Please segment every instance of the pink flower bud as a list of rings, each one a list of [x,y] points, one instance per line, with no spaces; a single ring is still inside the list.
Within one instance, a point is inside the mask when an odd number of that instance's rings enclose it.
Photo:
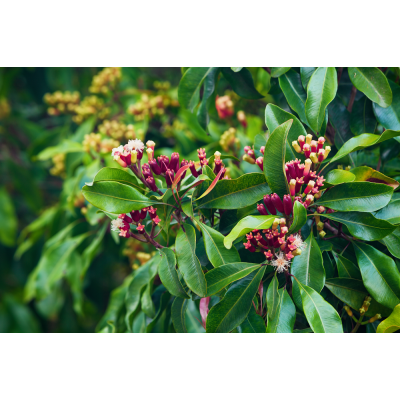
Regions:
[[[244,243],[244,247],[248,250],[253,253],[257,250],[256,249],[249,241],[246,243]]]
[[[325,157],[325,151],[324,149],[320,149],[318,152],[318,162],[320,162],[324,161]]]
[[[196,169],[195,165],[193,161],[190,161],[189,164],[190,169],[193,176],[196,178],[200,175],[199,174]]]
[[[174,174],[173,170],[169,169],[166,171],[166,175],[165,177],[167,185],[167,186],[171,186],[174,180]]]
[[[148,208],[148,212],[151,219],[154,219],[157,215],[156,213],[157,209],[152,207],[152,206]]]
[[[138,222],[140,221],[140,211],[136,210],[134,211],[132,211],[131,214],[133,221],[137,223]]]
[[[206,152],[204,148],[201,148],[197,150],[199,159],[201,162],[204,159],[206,159]]]
[[[257,209],[261,215],[268,215],[268,213],[263,204],[258,204],[257,207]]]
[[[271,199],[273,204],[278,211],[282,213],[284,212],[283,204],[282,201],[279,196],[275,193],[271,195]]]
[[[269,249],[266,253],[265,251],[264,254],[268,261],[269,259],[269,261],[272,260],[273,256],[273,254]]]
[[[311,190],[312,189],[314,188],[315,182],[313,181],[309,181],[307,186],[304,192],[304,194],[306,194],[307,195]]]
[[[306,200],[305,202],[307,207],[314,201],[314,196],[310,195],[307,195]]]
[[[304,135],[300,135],[298,138],[298,142],[302,151],[303,151],[303,147],[305,143],[305,139]]]
[[[302,185],[304,184],[304,178],[302,177],[300,178],[296,178],[296,182],[295,193],[299,193],[301,190]]]
[[[312,163],[313,162],[309,159],[308,159],[306,160],[305,161],[304,173],[303,176],[305,177],[309,174]]]
[[[288,195],[284,195],[283,201],[284,211],[285,215],[290,215],[293,211],[293,204],[290,196]]]
[[[264,201],[264,203],[268,210],[271,215],[276,215],[277,213],[275,208],[272,202],[270,195],[265,195],[263,199]]]
[[[139,223],[137,227],[137,231],[142,234],[143,232],[144,234],[144,227],[145,229],[144,225],[143,225]]]
[[[152,220],[155,225],[158,225],[161,221],[161,219],[157,216]]]
[[[308,158],[310,157],[311,151],[310,145],[306,143],[305,145],[304,143],[303,149],[305,157]]]
[[[312,140],[310,145],[311,147],[311,152],[316,153],[317,151],[317,141],[313,140]]]
[[[176,171],[174,172],[176,173],[179,169],[179,153],[174,152],[171,156],[169,165],[169,169]]]
[[[163,172],[164,174],[169,167],[169,158],[167,156],[163,155],[162,155],[157,158],[159,166],[160,166],[162,174]]]
[[[289,186],[290,188],[290,194],[291,196],[295,196],[296,190],[296,181],[295,179],[291,179],[290,182]]]
[[[249,146],[245,146],[244,148],[244,152],[247,154],[250,149],[251,151],[251,147]]]
[[[148,208],[143,208],[140,212],[140,220],[142,220],[146,218],[147,214]]]
[[[260,168],[262,172],[263,170],[263,156],[262,158],[261,156],[256,159],[256,163]]]
[[[255,160],[256,159],[254,150],[252,149],[251,149],[247,152],[248,156],[249,156]]]
[[[145,178],[145,179],[149,177],[153,177],[149,164],[148,165],[147,163],[142,166],[142,171],[143,175]]]
[[[320,214],[324,213],[326,209],[325,208],[324,206],[320,206],[317,208],[317,212]]]
[[[154,159],[150,161],[147,163],[151,166],[150,167],[154,174],[159,175],[161,174],[161,169],[156,160]]]
[[[318,151],[323,148],[323,146],[325,142],[325,138],[323,137],[319,137],[318,140],[318,144],[317,149]]]
[[[261,146],[260,151],[264,156],[265,150],[265,146]]]
[[[183,159],[180,165],[180,168],[189,164],[187,160]],[[182,181],[186,175],[186,170],[181,176],[180,182],[181,181]]]

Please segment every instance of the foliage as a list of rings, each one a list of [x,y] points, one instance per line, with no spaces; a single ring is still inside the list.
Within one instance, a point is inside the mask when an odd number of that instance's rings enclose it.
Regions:
[[[44,95],[48,117],[42,104],[24,110],[21,94],[16,92],[18,78],[27,76],[33,71],[8,69],[1,71],[9,88],[3,89],[2,134],[5,150],[2,177],[5,189],[0,190],[2,233],[0,239],[7,266],[4,282],[11,281],[1,299],[0,323],[2,331],[42,331],[155,332],[241,332],[245,333],[300,332],[391,332],[399,329],[400,282],[399,239],[400,209],[398,191],[400,176],[400,107],[399,68],[192,67],[179,69],[106,68],[102,70],[56,70],[44,70],[56,89],[70,89]],[[38,96],[29,85],[24,90],[25,96]],[[161,74],[171,82],[155,77]]]

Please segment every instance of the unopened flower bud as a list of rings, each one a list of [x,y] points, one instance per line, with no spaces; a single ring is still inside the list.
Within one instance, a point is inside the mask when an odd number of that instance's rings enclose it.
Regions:
[[[274,206],[280,213],[284,213],[283,203],[279,196],[275,193],[271,195],[271,199]]]
[[[314,198],[317,199],[321,198],[322,192],[323,191],[318,191],[318,192],[314,194]]]
[[[343,170],[343,165],[339,165],[338,164],[337,169],[342,170]]]
[[[194,178],[196,178],[200,175],[199,174],[196,169],[195,163],[192,161],[190,161],[189,164],[190,169],[192,174]]]
[[[146,149],[147,155],[148,155],[148,159],[149,161],[153,160],[153,155],[154,151],[152,147],[151,149],[150,147]]]
[[[221,154],[219,151],[216,151],[214,154],[214,160],[220,160]]]
[[[280,227],[282,228],[286,226],[286,220],[285,218],[281,218],[280,221]]]
[[[293,256],[298,256],[302,254],[302,252],[300,248],[296,248],[296,250],[292,251]]]
[[[147,148],[151,148],[153,151],[154,153],[155,142],[154,142],[150,140],[146,142],[146,144]]]
[[[322,231],[324,228],[324,222],[321,221],[317,223],[317,229],[318,231]]]
[[[280,220],[279,218],[275,218],[274,222],[273,220],[272,228],[270,229],[275,230],[276,230],[279,224],[280,224]]]
[[[284,195],[283,202],[284,207],[284,211],[285,215],[288,215],[292,214],[293,210],[293,204],[290,196],[288,195]]]
[[[256,163],[259,167],[261,170],[262,172],[263,170],[263,157],[261,156],[256,159]]]
[[[320,137],[318,138],[318,142],[317,151],[318,151],[323,148],[323,146],[325,142],[325,138],[324,137]]]
[[[244,112],[245,111],[239,110],[237,114],[237,118],[241,125],[245,128],[247,127],[247,123],[246,116]]]
[[[305,143],[305,139],[304,135],[300,135],[298,138],[298,142],[302,151],[303,151],[303,147]]]
[[[325,149],[324,158],[325,160],[328,156],[331,150],[331,147],[330,146],[326,146]]]
[[[295,193],[299,193],[301,190],[302,185],[304,184],[304,178],[302,177],[300,178],[296,178],[296,182]]]
[[[171,186],[174,180],[174,174],[173,170],[169,169],[166,172],[166,177],[165,175],[166,182],[168,186]]]
[[[258,204],[257,207],[257,209],[261,215],[268,215],[268,213],[263,204]]]
[[[266,207],[271,215],[276,215],[277,212],[276,211],[275,206],[274,206],[272,201],[270,195],[265,195],[263,199]]]
[[[137,154],[138,154],[136,150],[132,150],[131,153],[131,162],[132,164],[136,164],[137,162]]]
[[[265,150],[265,146],[261,146],[260,151],[264,156]]]
[[[254,150],[252,149],[250,149],[247,154],[249,156],[255,160],[256,159]]]
[[[290,188],[290,194],[291,196],[295,196],[296,190],[295,191],[296,187],[296,181],[295,179],[291,179],[290,182],[289,186]]]
[[[318,152],[318,162],[320,162],[324,161],[325,157],[325,151],[324,149],[320,149]]]
[[[308,195],[307,194],[311,191],[310,190],[314,188],[315,182],[313,181],[309,181],[305,190],[304,189],[304,194]]]
[[[322,239],[323,238],[326,236],[326,232],[322,230],[323,231],[319,231],[319,235]]]
[[[179,153],[174,152],[171,156],[169,165],[169,169],[174,170],[176,174],[177,171],[178,173],[179,167]]]
[[[317,207],[317,212],[320,214],[324,213],[326,209],[325,208],[324,206],[321,206]]]
[[[351,307],[345,306],[344,308],[349,316],[352,317],[353,315],[353,313],[351,309],[349,308]]]
[[[244,148],[244,152],[247,154],[250,149],[251,151],[251,147],[249,146],[245,146]]]
[[[348,171],[350,171],[351,170],[351,166],[346,166],[345,170]]]
[[[151,169],[156,175],[160,175],[161,173],[161,169],[156,160],[154,159],[150,160],[149,160],[148,164],[149,164]]]
[[[307,134],[306,139],[306,143],[310,145],[311,145],[312,137],[312,135],[311,134]]]
[[[243,161],[245,161],[251,164],[255,164],[255,160],[251,157],[249,155],[245,154],[243,157]]]
[[[380,320],[382,318],[381,314],[376,314],[374,317],[370,318],[371,319],[367,322],[372,323],[376,321],[376,320]]]
[[[316,153],[317,153],[317,143],[318,145],[317,141],[313,140],[312,140],[310,144],[311,150],[311,152]]]
[[[297,141],[293,141],[292,144],[293,147],[297,153],[301,153],[302,151],[301,147],[300,146]]]
[[[303,149],[305,157],[308,158],[310,157],[311,151],[310,145],[306,143],[305,145],[304,143]]]
[[[318,164],[318,157],[316,153],[311,153],[310,156],[310,158],[314,164]]]
[[[304,175],[305,177],[309,174],[312,163],[312,162],[309,158],[305,160]]]
[[[143,208],[140,212],[140,220],[142,220],[146,218],[148,210],[148,208]]]
[[[307,207],[314,201],[314,196],[311,195],[307,195],[306,199],[305,204]]]

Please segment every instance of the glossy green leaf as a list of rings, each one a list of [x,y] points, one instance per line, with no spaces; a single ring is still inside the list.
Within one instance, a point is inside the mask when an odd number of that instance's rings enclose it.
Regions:
[[[331,214],[323,214],[322,216],[334,221],[344,224],[348,229],[351,235],[352,235],[356,238],[367,241],[381,240],[382,239],[393,232],[397,227],[386,221],[375,218],[371,213],[357,212],[336,212]]]
[[[285,288],[278,289],[279,284],[276,275],[275,276],[268,287],[267,294],[267,306],[268,310],[267,319],[267,333],[292,333],[296,317],[296,310],[290,296]]]
[[[378,302],[386,307],[393,308],[400,303],[400,274],[393,260],[370,245],[360,242],[353,242],[354,247],[361,272],[363,281],[365,286],[373,298]]]
[[[373,109],[373,104],[367,97],[363,97],[354,103],[352,110],[350,121],[350,126],[351,130],[354,135],[359,135],[365,133],[374,133],[377,125],[377,121],[374,114]]]
[[[14,246],[15,244],[17,232],[17,226],[18,224],[17,217],[12,200],[10,196],[3,186],[0,190],[0,223],[1,227],[0,232],[0,242],[7,246]]]
[[[327,302],[313,289],[298,282],[302,300],[303,308],[306,318],[310,325],[314,333],[343,333],[343,329],[341,320],[336,310]]]
[[[296,152],[292,146],[292,142],[297,140],[300,135],[306,136],[307,132],[302,124],[296,116],[283,110],[277,106],[272,104],[268,104],[266,108],[265,115],[265,122],[270,132],[272,132],[279,126],[292,118],[293,123],[286,139],[286,151],[285,160],[286,162],[292,160],[296,158],[301,159],[303,162],[305,159],[304,155]]]
[[[150,318],[154,319],[155,315],[156,315],[155,306],[152,300],[151,294],[153,286],[153,280],[151,280],[146,286],[142,294],[141,299],[141,310]]]
[[[214,100],[213,94],[215,90],[218,78],[219,72],[219,68],[214,68],[206,75],[204,82],[204,88],[201,103],[197,113],[197,116],[199,123],[203,129],[206,129],[209,123],[210,119],[208,114],[208,110]]]
[[[185,299],[178,297],[173,301],[171,309],[171,318],[175,329],[177,333],[187,333],[186,322],[186,313],[189,303],[190,302],[186,299]]]
[[[127,185],[131,186],[143,193],[147,190],[146,189],[143,184],[143,183],[139,181],[137,177],[132,174],[127,172],[129,170],[125,170],[117,168],[111,168],[107,167],[101,169],[96,175],[93,182],[112,181],[121,183]]]
[[[400,228],[397,228],[394,232],[382,239],[383,242],[387,247],[390,253],[395,257],[400,259]]]
[[[369,99],[383,107],[388,107],[392,102],[392,92],[386,77],[377,67],[348,67],[348,71],[350,79],[355,87],[366,95]]]
[[[400,329],[400,304],[394,308],[394,309],[391,315],[386,319],[380,323],[377,329],[377,333],[391,333],[395,332]]]
[[[374,169],[367,166],[362,166],[351,169],[351,173],[355,175],[355,181],[365,181],[385,184],[392,187],[396,190],[399,185],[399,183],[395,180],[391,178],[386,176],[378,171],[374,170]]]
[[[242,333],[264,333],[266,332],[266,328],[265,323],[262,317],[256,313],[254,307],[251,307],[250,311],[243,323],[242,322],[241,327]]]
[[[207,283],[207,293],[206,298],[214,295],[233,282],[234,282],[245,277],[260,267],[260,264],[256,264],[248,263],[237,262],[237,263],[228,264],[220,266],[219,268],[215,268],[208,272],[205,276]]]
[[[182,78],[179,84],[178,93],[178,98],[180,105],[184,107],[193,111],[197,105],[199,101],[200,89],[206,77],[215,67],[190,67],[185,73]]]
[[[317,67],[300,67],[301,81],[304,89],[307,90],[307,87],[310,79],[313,73],[315,72],[316,68]]]
[[[287,140],[288,134],[294,120],[289,120],[276,128],[271,134],[266,144],[264,158],[264,172],[268,184],[272,192],[277,193],[282,199],[284,195],[289,193],[288,184],[284,168],[285,160],[286,148],[285,144]]]
[[[349,182],[353,182],[356,178],[354,174],[348,171],[344,170],[335,169],[330,171],[324,176],[325,180],[326,180],[325,185],[337,185],[343,183]]]
[[[212,191],[198,202],[198,208],[202,209],[205,208],[216,208],[228,210],[229,209],[237,209],[249,206],[261,200],[265,194],[271,193],[266,181],[265,176],[261,173],[250,173],[244,175],[237,179],[225,180],[226,179],[220,180]]]
[[[354,151],[363,149],[367,147],[375,145],[389,139],[400,136],[400,131],[385,130],[381,135],[370,134],[366,133],[350,139],[344,144],[336,154],[329,162],[333,162],[338,160],[345,156]]]
[[[392,102],[389,107],[384,108],[377,104],[378,103],[373,103],[373,110],[378,121],[385,129],[388,129],[400,131],[400,87],[389,79],[389,84],[393,94],[393,98]]]
[[[222,73],[231,86],[234,92],[240,96],[246,99],[251,99],[255,100],[265,97],[255,89],[253,79],[251,73],[245,68],[244,68],[237,72],[232,71],[232,69],[228,67],[222,67],[221,69]]]
[[[242,70],[243,67],[231,67],[231,69],[235,72],[240,72],[238,71]]]
[[[337,298],[357,311],[361,308],[365,298],[369,295],[361,279],[347,278],[340,277],[342,278],[334,278],[326,281],[325,285]],[[379,313],[388,314],[391,310],[384,307],[372,299],[371,303],[366,314],[367,317],[372,317]]]
[[[298,114],[302,122],[308,124],[305,112],[305,105],[307,98],[307,94],[302,85],[300,75],[293,70],[291,68],[289,71],[279,77],[279,83],[282,90],[290,107]]]
[[[290,70],[291,67],[272,67],[271,70],[271,77],[276,78],[286,73]]]
[[[359,269],[355,264],[346,258],[341,255],[334,252],[333,251],[333,255],[336,261],[337,268],[338,270],[338,274],[340,278],[351,278],[360,280],[362,279],[360,270]]]
[[[311,77],[307,89],[307,99],[305,109],[306,116],[309,123],[314,132],[319,132],[325,119],[325,111],[330,102],[335,98],[337,89],[337,78],[336,69],[333,67],[318,67]]]
[[[296,201],[294,204],[293,211],[293,221],[289,229],[288,234],[295,233],[293,232],[298,232],[307,221],[307,212],[305,208],[301,203]]]
[[[225,264],[229,264],[237,262],[240,262],[240,257],[238,252],[235,247],[229,249],[224,246],[224,236],[220,233],[214,229],[204,224],[197,220],[198,223],[201,229],[204,240],[205,248],[208,257],[211,263],[215,268]]]
[[[242,279],[233,283],[222,300],[211,309],[208,315],[207,320],[206,331],[209,333],[227,333],[231,331],[243,322],[247,316],[252,305],[253,298],[257,292],[260,282],[264,274],[266,267],[264,266]]]
[[[118,182],[108,181],[97,182],[90,186],[85,185],[82,190],[83,195],[87,201],[99,209],[112,213],[118,214],[131,212],[133,210],[139,210],[148,206],[159,203],[146,197],[133,187]]]
[[[272,225],[273,222],[276,217],[275,215],[261,215],[257,216],[248,216],[239,221],[229,234],[225,237],[224,242],[225,247],[229,249],[232,247],[232,243],[238,238],[255,229],[259,229],[260,230],[265,229],[269,229]]]
[[[173,295],[177,297],[189,298],[180,281],[176,268],[176,261],[175,252],[168,248],[159,249],[160,257],[160,262],[158,266],[158,271],[161,281],[167,290]]]
[[[373,212],[387,205],[392,197],[393,192],[393,188],[382,184],[367,182],[350,182],[335,186],[326,191],[316,203],[318,206],[322,205],[333,209],[337,211]]]
[[[191,225],[183,224],[184,230],[180,229],[178,232],[175,244],[176,250],[176,255],[179,269],[186,283],[191,290],[201,297],[205,297],[207,289],[207,286],[203,271],[201,267],[200,262],[196,254],[196,236],[194,228]]]
[[[394,225],[399,225],[400,223],[400,199],[395,199],[397,200],[391,200],[388,204],[388,205],[384,207],[375,213],[373,214],[376,218],[385,220],[389,222]]]

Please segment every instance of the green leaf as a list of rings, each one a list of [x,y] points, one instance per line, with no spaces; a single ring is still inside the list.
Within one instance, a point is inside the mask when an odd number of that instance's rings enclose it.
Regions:
[[[305,208],[301,203],[296,201],[294,204],[293,211],[293,221],[289,229],[288,234],[295,233],[293,232],[298,232],[307,221],[307,212]]]
[[[361,240],[370,241],[378,240],[382,239],[393,232],[397,227],[386,221],[377,219],[371,213],[357,212],[337,212],[330,214],[323,214],[322,216],[334,221],[345,224],[351,235]]]
[[[390,201],[387,206],[386,206],[375,213],[374,214],[375,217],[379,219],[385,220],[389,222],[394,225],[399,225],[400,223],[400,199],[396,199]]]
[[[205,277],[198,258],[196,255],[196,236],[194,228],[191,225],[183,224],[184,230],[180,229],[178,232],[175,244],[176,250],[176,255],[179,269],[186,283],[191,290],[201,297],[206,297],[207,287]]]
[[[225,78],[229,83],[235,93],[242,97],[246,99],[251,99],[256,100],[265,97],[255,89],[253,79],[251,74],[245,67],[238,72],[234,72],[231,68],[227,67],[222,67],[221,70]]]
[[[5,245],[11,247],[15,245],[18,224],[17,217],[12,200],[10,196],[3,186],[0,190],[0,227],[1,225],[0,234],[0,242]]]
[[[275,215],[262,215],[258,216],[248,216],[239,221],[229,234],[225,237],[224,242],[225,247],[229,249],[232,247],[232,243],[238,238],[255,229],[259,229],[260,230],[265,229],[269,229],[272,225],[273,222],[276,217]]]
[[[397,228],[394,232],[382,239],[383,242],[387,247],[390,253],[395,257],[400,259],[400,228]]]
[[[389,79],[389,84],[393,94],[393,100],[389,107],[384,108],[377,104],[378,103],[373,103],[373,110],[376,117],[379,123],[386,129],[388,129],[400,131],[400,87],[396,84]]]
[[[385,108],[389,106],[392,102],[392,92],[386,76],[376,67],[348,67],[348,71],[350,79],[355,87],[366,95],[369,99]]]
[[[335,186],[326,191],[316,203],[318,206],[322,205],[333,209],[337,211],[373,212],[387,205],[392,197],[393,192],[393,188],[382,184],[367,182],[350,182]]]
[[[294,257],[291,267],[291,274],[295,276],[301,283],[310,287],[320,292],[324,286],[325,280],[325,272],[323,264],[322,254],[311,230],[309,237],[305,240],[305,247],[302,251],[301,255]]]
[[[377,329],[377,333],[391,333],[395,332],[400,329],[400,304],[399,303],[394,309],[391,315],[386,319],[380,323]]]
[[[294,327],[296,316],[296,310],[290,296],[285,288],[278,289],[279,285],[277,277],[275,275],[270,284],[267,291],[267,306],[268,310],[267,319],[267,333],[292,333]]]
[[[198,223],[201,229],[204,240],[205,248],[208,257],[211,263],[215,268],[225,264],[229,264],[237,262],[240,262],[240,257],[238,252],[235,247],[229,249],[224,247],[224,236],[220,233],[212,228],[204,224],[197,220]]]
[[[241,325],[242,333],[264,333],[266,332],[266,328],[265,323],[261,316],[257,314],[253,307],[251,307],[250,311],[245,320]]]
[[[276,193],[279,197],[283,198],[284,195],[289,193],[289,189],[284,168],[285,160],[286,148],[285,144],[288,136],[289,131],[294,120],[289,120],[276,128],[271,134],[266,144],[264,158],[264,172],[268,184],[272,192]]]
[[[265,194],[271,193],[266,182],[265,176],[261,173],[250,173],[242,175],[239,179],[224,180],[226,179],[218,181],[214,189],[198,202],[198,208],[202,209],[205,208],[216,208],[228,210],[229,209],[237,209],[249,206],[262,199]]]
[[[239,72],[245,67],[231,67],[231,69],[235,72]]]
[[[307,99],[305,109],[306,116],[309,123],[314,132],[319,132],[325,119],[325,111],[330,102],[335,98],[337,90],[337,78],[336,69],[333,67],[319,67],[312,75],[307,88]]]
[[[82,189],[83,195],[87,201],[99,209],[112,213],[118,214],[131,212],[133,210],[139,210],[154,204],[158,204],[159,202],[148,198],[131,186],[112,181],[96,182],[91,186],[85,185]]]
[[[265,115],[265,122],[270,132],[272,132],[280,125],[291,119],[294,120],[286,139],[286,153],[285,160],[286,162],[297,158],[303,160],[304,162],[305,158],[303,154],[296,153],[292,146],[292,141],[297,141],[299,136],[302,135],[306,136],[307,133],[304,127],[297,117],[292,114],[287,112],[276,106],[272,104],[268,104],[266,108]]]
[[[365,133],[374,133],[377,125],[377,121],[373,112],[373,104],[367,97],[363,97],[354,103],[350,119],[350,126],[351,130],[354,135],[359,135]]]
[[[389,139],[400,136],[400,132],[396,131],[386,130],[380,135],[370,134],[366,133],[350,139],[346,142],[343,145],[340,149],[336,154],[330,161],[331,162],[336,161],[354,151],[363,149],[367,147],[375,145]]]
[[[142,294],[141,299],[141,310],[150,318],[154,319],[156,314],[155,307],[151,297],[151,293],[153,286],[153,281],[151,280],[146,286]]]
[[[186,313],[189,303],[187,299],[182,299],[184,298],[177,297],[173,302],[171,310],[171,318],[175,329],[177,333],[187,333],[186,322]]]
[[[129,170],[125,170],[117,168],[111,168],[107,167],[101,169],[96,175],[93,182],[112,181],[131,186],[143,193],[147,191],[142,182],[139,181],[137,177],[132,174],[127,172]]]
[[[257,292],[260,282],[264,274],[266,267],[264,266],[242,279],[233,283],[222,300],[211,309],[208,315],[207,320],[206,331],[209,333],[227,333],[231,331],[243,322],[247,316],[252,306],[252,302],[253,298]]]
[[[190,67],[185,73],[182,78],[179,84],[178,93],[178,98],[180,105],[189,110],[193,112],[199,101],[200,95],[200,89],[206,77],[215,67]]]
[[[392,187],[396,190],[399,185],[399,183],[395,180],[367,166],[361,166],[355,168],[351,170],[351,173],[355,175],[355,181],[366,181],[385,184]]]
[[[400,273],[392,259],[371,246],[361,242],[353,242],[353,244],[365,287],[366,287],[373,298],[378,302],[386,307],[393,308],[400,303]]]
[[[279,76],[279,83],[282,90],[290,107],[299,115],[300,119],[303,123],[308,124],[305,112],[305,105],[307,98],[307,94],[304,89],[302,85],[300,75],[293,70],[289,70],[286,74]]]
[[[323,177],[326,179],[325,185],[333,185],[331,186],[337,185],[343,183],[350,182],[354,181],[356,177],[355,176],[354,174],[348,171],[344,170],[335,169],[330,171],[329,171],[327,175]]]
[[[68,139],[66,139],[56,146],[49,147],[40,152],[35,158],[40,161],[48,160],[58,154],[64,154],[78,152],[83,152],[83,148],[82,144]]]
[[[363,282],[359,279],[349,278],[345,278],[333,278],[326,281],[325,286],[340,300],[355,310],[359,310],[368,294],[368,292],[364,286]],[[384,313],[388,315],[390,313],[390,309],[382,306],[373,299],[366,313],[366,317],[372,317],[379,313]]]
[[[336,310],[327,302],[313,289],[298,282],[302,300],[303,308],[306,318],[310,325],[314,333],[343,333],[343,329],[341,320]]]
[[[288,71],[289,71],[291,67],[272,67],[271,70],[271,77],[276,78],[284,74]]]
[[[212,101],[215,100],[213,94],[215,90],[216,85],[219,73],[219,68],[213,68],[210,72],[206,77],[204,81],[204,87],[202,99],[200,106],[198,110],[197,116],[199,123],[202,127],[202,128],[206,129],[209,123],[210,119],[208,113],[209,106],[210,106]]]
[[[209,297],[217,293],[233,282],[234,282],[245,277],[260,267],[260,264],[256,264],[248,263],[237,262],[220,266],[219,268],[215,268],[208,272],[205,276],[207,283],[207,293],[206,297]]]
[[[339,276],[341,278],[351,278],[360,280],[362,279],[360,270],[359,269],[355,264],[346,258],[341,255],[334,252],[333,251],[334,258],[335,258]]]
[[[311,77],[314,72],[315,72],[316,68],[317,67],[300,67],[301,81],[304,89],[307,90],[308,84]]]
[[[174,251],[168,248],[159,249],[161,259],[158,267],[158,271],[161,281],[169,293],[177,297],[190,298],[184,289],[180,281],[176,268],[176,259]]]

